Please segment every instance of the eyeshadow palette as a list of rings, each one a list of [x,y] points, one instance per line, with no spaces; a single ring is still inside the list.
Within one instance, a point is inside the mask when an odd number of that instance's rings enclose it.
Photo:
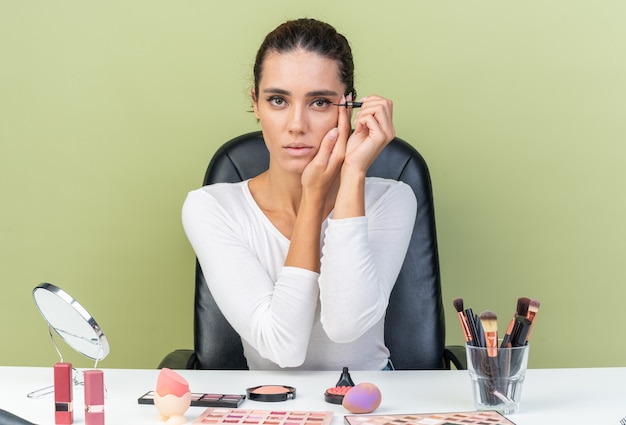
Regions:
[[[329,412],[272,410],[252,410],[238,409],[216,408],[209,408],[191,423],[196,424],[231,425],[329,425],[333,417],[333,412]]]
[[[227,394],[191,393],[191,406],[210,407],[232,407],[230,408],[238,407],[243,402],[246,397],[245,395]],[[149,391],[138,399],[138,404],[154,404],[154,391]]]
[[[475,411],[473,412],[462,412],[440,413],[418,414],[378,415],[346,415],[344,418],[346,425],[466,425],[470,424],[479,425],[516,425],[496,411]]]

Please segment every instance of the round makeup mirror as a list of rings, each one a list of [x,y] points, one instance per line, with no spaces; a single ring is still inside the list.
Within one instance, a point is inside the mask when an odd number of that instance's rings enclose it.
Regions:
[[[51,336],[57,352],[62,360],[62,356],[54,340],[52,329],[72,348],[83,355],[97,361],[104,359],[109,354],[109,344],[102,330],[93,317],[73,298],[63,290],[50,283],[42,283],[33,289],[33,297],[40,312],[49,325]]]

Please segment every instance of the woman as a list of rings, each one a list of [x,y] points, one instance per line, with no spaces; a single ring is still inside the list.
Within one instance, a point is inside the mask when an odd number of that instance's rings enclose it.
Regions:
[[[286,22],[267,35],[257,54],[254,70],[253,107],[270,154],[269,170],[242,183],[210,185],[189,193],[183,208],[183,224],[215,300],[226,318],[242,338],[245,355],[250,369],[298,368],[312,370],[338,370],[344,366],[362,370],[388,369],[389,352],[384,344],[384,317],[389,297],[406,253],[416,213],[416,201],[412,190],[401,182],[365,177],[368,167],[394,136],[391,101],[375,95],[363,98],[351,132],[352,107],[336,106],[354,100],[352,53],[347,40],[330,25],[313,19],[300,19]]]

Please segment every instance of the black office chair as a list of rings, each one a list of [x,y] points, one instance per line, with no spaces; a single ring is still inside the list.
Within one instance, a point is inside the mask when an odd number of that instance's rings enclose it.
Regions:
[[[385,342],[390,351],[391,360],[396,369],[449,369],[451,362],[458,370],[467,368],[463,346],[445,347],[445,323],[441,292],[439,264],[431,181],[426,162],[416,149],[401,139],[395,137],[369,168],[368,175],[404,181],[414,189],[418,205],[416,221],[406,258],[390,297],[385,320]],[[164,358],[159,367],[200,369],[247,369],[240,337],[222,315],[209,291],[200,266],[196,261],[195,309],[194,322],[194,350],[176,350]],[[207,185],[218,182],[237,182],[254,177],[268,168],[269,156],[260,131],[239,136],[220,147],[208,165],[203,184]]]

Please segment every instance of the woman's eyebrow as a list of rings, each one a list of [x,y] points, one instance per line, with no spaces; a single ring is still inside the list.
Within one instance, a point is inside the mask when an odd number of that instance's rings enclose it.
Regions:
[[[308,92],[307,95],[308,97],[325,96],[339,96],[339,95],[336,91],[330,90],[320,90],[316,91]]]
[[[263,90],[264,93],[272,93],[285,95],[289,95],[292,94],[288,91],[283,89],[277,88],[272,88],[270,87]]]
[[[339,96],[339,93],[333,90],[314,90],[316,91],[311,91],[305,94],[307,97],[328,96]],[[284,89],[268,87],[263,90],[264,93],[269,93],[285,95],[289,95],[293,94],[289,91]]]

